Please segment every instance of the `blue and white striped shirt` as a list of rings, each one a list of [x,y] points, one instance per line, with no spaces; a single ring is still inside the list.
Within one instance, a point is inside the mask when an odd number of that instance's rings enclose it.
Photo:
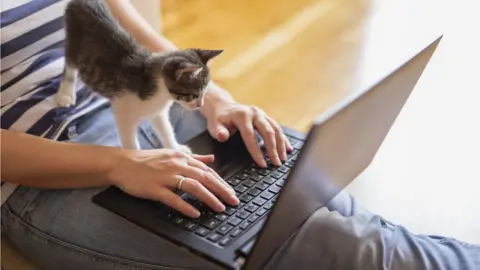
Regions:
[[[1,92],[0,96],[1,104],[1,128],[19,131],[51,139],[56,140],[71,121],[106,104],[107,100],[91,92],[79,81],[77,87],[77,97],[76,106],[69,108],[58,108],[54,99],[61,80],[64,62],[64,50],[65,34],[63,17],[65,8],[69,0],[1,0],[1,6]],[[14,190],[17,186],[2,181],[2,204]]]

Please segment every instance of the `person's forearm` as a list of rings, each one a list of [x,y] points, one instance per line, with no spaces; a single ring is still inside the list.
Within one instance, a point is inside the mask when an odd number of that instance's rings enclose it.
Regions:
[[[106,0],[114,16],[125,30],[131,35],[144,47],[153,52],[164,52],[177,50],[177,48],[174,44],[164,37],[158,34],[157,32],[142,16],[130,2],[130,0]]]
[[[113,168],[117,158],[121,155],[123,150],[117,148],[78,144],[54,141],[23,133],[1,129],[1,177],[2,181],[9,182],[32,187],[45,188],[78,188],[103,186],[111,184],[107,176]]]
[[[141,16],[129,0],[107,0],[114,16],[115,16],[122,26],[128,32],[143,46],[148,49],[155,52],[163,52],[177,50],[178,48],[170,41],[156,32],[154,28]],[[205,101],[204,106],[199,110],[205,115],[209,115],[217,102],[233,102],[233,97],[226,91],[216,85],[211,81],[206,95],[205,96]]]

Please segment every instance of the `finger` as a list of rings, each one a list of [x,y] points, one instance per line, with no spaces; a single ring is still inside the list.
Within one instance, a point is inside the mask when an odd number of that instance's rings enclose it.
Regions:
[[[293,146],[291,145],[290,140],[286,137],[285,133],[283,136],[286,142],[286,148],[288,152],[290,152],[294,150]]]
[[[286,143],[286,138],[283,133],[283,131],[279,125],[271,118],[267,116],[266,117],[267,121],[269,122],[273,129],[275,133],[277,149],[279,156],[282,161],[286,161],[287,160]]]
[[[186,178],[183,183],[181,190],[187,193],[191,194],[204,203],[209,207],[215,211],[219,212],[223,212],[225,209],[225,207],[220,200],[209,191],[203,184],[196,180],[190,178]]]
[[[276,136],[274,130],[270,124],[263,115],[259,114],[255,117],[254,122],[255,126],[260,134],[263,138],[265,143],[265,147],[268,155],[272,161],[275,166],[281,166],[282,164],[278,155],[277,148]]]
[[[219,141],[222,142],[227,141],[230,136],[228,129],[219,122],[214,122],[210,124],[209,124],[208,128],[212,137],[213,137]]]
[[[248,151],[251,155],[254,160],[259,166],[264,168],[267,167],[265,160],[259,145],[258,144],[257,138],[254,131],[251,118],[243,118],[237,121],[236,125],[240,132]]]
[[[200,216],[200,212],[194,207],[185,201],[173,192],[170,190],[163,188],[161,188],[157,193],[155,196],[156,198],[154,199],[157,199],[165,204],[187,216],[194,218],[198,218]]]
[[[204,168],[205,165],[197,161],[192,159],[185,164],[180,166],[177,172],[180,175],[196,180],[204,185],[215,194],[224,201],[232,205],[236,205],[239,203],[238,199],[235,195],[234,190],[217,175],[212,174],[209,167]],[[171,184],[175,188],[176,182]]]
[[[200,169],[205,171],[206,172],[211,174],[219,181],[226,186],[230,190],[232,194],[235,194],[234,190],[231,187],[216,171],[209,167],[201,163],[200,163],[194,159],[190,160],[188,160],[187,163],[189,165]]]
[[[206,164],[210,164],[214,162],[214,155],[204,155],[192,154],[191,157],[194,158],[194,159]]]

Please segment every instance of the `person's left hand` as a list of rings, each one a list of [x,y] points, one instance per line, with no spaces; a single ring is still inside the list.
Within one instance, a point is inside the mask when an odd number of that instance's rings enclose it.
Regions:
[[[283,165],[281,161],[286,161],[287,157],[287,152],[293,151],[293,148],[283,132],[279,124],[258,107],[240,104],[232,101],[217,103],[209,115],[207,115],[208,129],[211,135],[218,140],[222,142],[228,140],[231,134],[239,130],[249,152],[257,164],[262,167],[266,167],[267,165],[256,138],[255,129],[262,136],[268,156],[274,165],[279,166]]]

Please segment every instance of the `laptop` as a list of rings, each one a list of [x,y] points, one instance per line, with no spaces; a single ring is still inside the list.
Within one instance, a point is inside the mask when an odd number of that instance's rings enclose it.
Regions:
[[[223,213],[216,213],[188,194],[178,194],[201,211],[202,215],[199,219],[188,218],[161,203],[137,198],[124,193],[116,187],[109,187],[93,197],[93,202],[121,216],[160,237],[167,239],[177,245],[226,269],[244,269],[251,270],[262,269],[284,242],[289,239],[313,212],[324,206],[359,175],[371,162],[428,63],[442,37],[440,36],[368,89],[357,92],[318,117],[306,135],[285,127],[284,130],[295,149],[281,167],[274,167],[269,161],[267,170],[256,166],[249,154],[239,134],[233,135],[227,142],[221,143],[211,138],[208,132],[200,134],[187,143],[195,153],[216,155],[215,162],[210,166],[215,170],[235,189],[241,202],[238,207],[228,207]]]

